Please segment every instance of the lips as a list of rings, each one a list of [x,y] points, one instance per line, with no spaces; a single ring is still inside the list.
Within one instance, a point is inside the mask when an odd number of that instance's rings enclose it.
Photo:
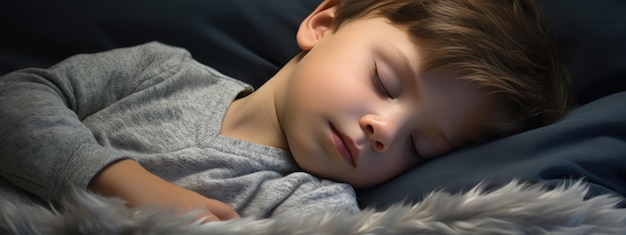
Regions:
[[[337,130],[331,123],[330,125],[332,132],[333,141],[338,151],[341,155],[343,159],[347,161],[350,165],[356,166],[356,159],[358,159],[358,150],[355,145],[353,141],[349,137],[344,135]]]

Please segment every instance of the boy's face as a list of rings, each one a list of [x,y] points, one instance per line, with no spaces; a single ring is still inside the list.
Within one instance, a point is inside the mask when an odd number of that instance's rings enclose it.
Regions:
[[[480,124],[489,113],[479,92],[469,82],[437,74],[425,74],[420,72],[420,54],[406,32],[390,24],[383,18],[359,19],[344,25],[337,31],[325,30],[309,51],[296,66],[289,80],[281,110],[278,115],[291,152],[299,166],[306,171],[322,177],[349,183],[356,187],[369,187],[386,181],[426,159],[448,152],[471,141],[471,137],[480,132]]]

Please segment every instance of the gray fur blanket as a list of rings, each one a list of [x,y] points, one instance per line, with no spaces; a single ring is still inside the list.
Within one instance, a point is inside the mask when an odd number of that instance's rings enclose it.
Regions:
[[[0,201],[0,234],[222,234],[244,234],[248,235],[265,234],[446,234],[626,234],[626,209],[616,207],[621,199],[607,195],[584,199],[587,189],[585,183],[579,182],[570,185],[549,189],[536,185],[528,185],[514,181],[498,189],[487,191],[480,185],[469,191],[461,194],[450,194],[443,191],[433,192],[419,203],[412,205],[397,205],[381,211],[365,210],[356,215],[346,215],[329,211],[325,213],[316,214],[287,219],[265,219],[245,218],[227,221],[201,224],[191,222],[192,215],[176,216],[166,211],[150,208],[127,209],[121,200],[111,198],[105,198],[84,192],[76,192],[74,203],[64,203],[60,210],[52,210],[39,206],[14,204]]]

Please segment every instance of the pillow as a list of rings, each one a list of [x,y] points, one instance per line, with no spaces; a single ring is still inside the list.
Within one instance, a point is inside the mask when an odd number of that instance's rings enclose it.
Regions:
[[[581,103],[585,103],[612,93],[626,90],[626,13],[626,1],[620,0],[606,0],[600,1],[578,0],[559,1],[549,0],[538,0],[542,7],[553,23],[553,27],[557,37],[557,42],[562,51],[563,57],[568,66],[572,76],[576,93]]]
[[[213,67],[225,74],[249,83],[256,87],[261,85],[289,60],[299,52],[295,39],[295,32],[301,22],[322,0],[213,0],[205,1],[183,0],[138,0],[76,1],[64,0],[58,1],[31,0],[27,1],[0,1],[0,32],[4,35],[0,39],[0,75],[25,67],[48,67],[74,54],[97,52],[116,48],[136,45],[156,40],[166,44],[186,48],[196,60]]]

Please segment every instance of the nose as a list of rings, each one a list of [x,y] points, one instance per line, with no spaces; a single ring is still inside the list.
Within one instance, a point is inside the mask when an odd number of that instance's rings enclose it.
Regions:
[[[393,143],[398,131],[398,125],[391,120],[387,118],[381,116],[369,114],[370,115],[365,115],[359,120],[359,124],[362,129],[371,142],[372,149],[376,152],[381,153],[386,151],[391,145]]]

